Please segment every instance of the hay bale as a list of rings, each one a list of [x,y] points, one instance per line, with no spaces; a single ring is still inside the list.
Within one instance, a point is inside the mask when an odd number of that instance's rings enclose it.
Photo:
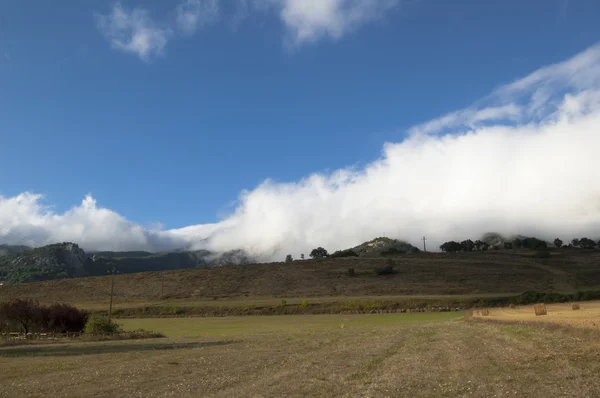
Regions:
[[[547,309],[544,303],[539,303],[541,304],[535,304],[534,307],[534,311],[536,316],[548,315],[547,314]]]
[[[580,304],[578,303],[572,303],[572,310],[580,310]]]

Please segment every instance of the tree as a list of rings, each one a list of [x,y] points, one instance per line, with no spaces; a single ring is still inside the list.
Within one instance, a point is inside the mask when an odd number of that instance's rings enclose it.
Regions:
[[[301,254],[300,256],[301,260],[304,260],[305,258],[304,254]]]
[[[291,254],[288,254],[285,259],[285,262],[288,263],[293,261],[293,258]]]
[[[445,252],[450,253],[461,251],[463,248],[461,244],[455,241],[450,241],[446,242],[440,246],[440,249]]]
[[[42,315],[39,304],[35,301],[30,299],[16,299],[11,301],[0,304],[0,317],[9,321],[13,321],[17,323],[25,334],[29,333],[32,327],[41,322]]]
[[[487,251],[489,247],[489,245],[488,243],[481,240],[477,240],[474,242],[474,246],[475,250],[480,251]]]
[[[542,250],[547,248],[547,244],[545,241],[538,239],[534,237],[529,237],[522,240],[523,246],[525,248],[527,248],[533,250]]]
[[[561,239],[557,238],[553,241],[555,247],[557,248],[561,248],[563,244],[563,241]]]
[[[460,243],[462,248],[462,250],[470,252],[471,250],[472,252],[475,246],[474,242],[470,239],[466,239],[468,240],[465,240]]]
[[[579,239],[576,238],[572,240],[571,243],[574,247],[579,247],[580,241],[579,243]]]
[[[312,250],[310,254],[310,257],[314,259],[320,259],[328,257],[328,253],[327,250],[321,247],[319,247],[317,248]]]
[[[588,249],[593,248],[596,246],[596,242],[586,237],[582,237],[584,238],[579,239],[579,243],[580,247]]]

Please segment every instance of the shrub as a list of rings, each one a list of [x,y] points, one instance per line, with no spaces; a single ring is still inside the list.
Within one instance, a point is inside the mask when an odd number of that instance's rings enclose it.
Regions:
[[[511,309],[515,309],[518,307],[514,304],[510,304],[509,307]]]
[[[284,299],[283,298],[280,302],[280,306],[283,307],[285,307],[287,305],[287,301]]]
[[[539,258],[550,258],[551,256],[550,252],[544,250],[542,251],[536,251],[533,255],[534,257]]]
[[[108,319],[108,317],[100,316],[91,316],[86,323],[84,332],[87,334],[112,334],[121,332],[121,328],[118,324],[113,321]]]
[[[392,265],[387,265],[385,266],[380,268],[376,268],[375,271],[376,274],[381,276],[386,275],[391,275],[395,273],[394,266]]]
[[[348,268],[347,272],[349,277],[355,277],[356,275],[354,268]]]
[[[301,308],[306,308],[310,305],[309,304],[307,300],[303,300],[300,305]]]
[[[44,324],[46,330],[60,333],[75,332],[81,332],[85,328],[89,315],[86,311],[80,310],[70,305],[64,304],[54,304],[49,307],[43,309],[42,312],[44,315]]]
[[[291,254],[288,254],[285,259],[285,262],[288,263],[293,261],[293,258]]]
[[[381,251],[380,255],[385,257],[388,256],[393,256],[397,255],[406,254],[406,251],[393,247],[391,247],[391,248],[387,250]]]

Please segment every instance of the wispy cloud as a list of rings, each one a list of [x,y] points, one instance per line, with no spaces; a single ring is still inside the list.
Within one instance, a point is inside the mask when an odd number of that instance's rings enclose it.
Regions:
[[[548,239],[587,235],[597,240],[600,236],[600,184],[600,158],[597,154],[600,143],[600,44],[564,62],[539,69],[528,76],[498,88],[474,105],[410,129],[413,134],[403,141],[385,144],[381,158],[361,169],[341,169],[329,174],[313,174],[299,181],[280,183],[267,180],[254,189],[242,192],[234,212],[219,223],[172,230],[152,230],[135,225],[113,211],[99,207],[91,196],[67,212],[58,214],[41,205],[41,197],[29,193],[0,199],[0,242],[40,244],[67,240],[79,242],[87,249],[135,249],[158,250],[188,246],[219,251],[242,248],[266,258],[282,259],[287,252],[296,256],[320,245],[333,250],[349,247],[384,233],[417,244],[421,236],[426,235],[434,248],[445,240],[477,237],[486,232],[533,234]]]
[[[254,0],[259,2],[264,8],[265,4],[278,9],[280,17],[294,46],[308,43],[313,43],[321,39],[326,38],[337,40],[341,38],[346,34],[366,24],[383,18],[387,12],[401,4],[400,0]]]
[[[96,14],[95,16],[97,27],[111,44],[112,48],[125,52],[135,54],[145,61],[149,61],[154,57],[163,55],[168,41],[173,31],[168,27],[159,27],[151,18],[148,11],[142,8],[137,7],[130,10],[123,7],[120,3],[116,3],[108,15]]]
[[[283,42],[292,47],[313,43],[326,38],[335,41],[367,24],[383,19],[388,12],[402,5],[402,0],[239,0],[234,2],[233,13],[227,18],[221,18],[221,0],[184,0],[175,7],[175,19],[163,18],[159,25],[150,16],[148,11],[140,7],[127,10],[120,3],[116,3],[108,14],[96,14],[96,24],[115,49],[135,54],[146,61],[156,56],[163,55],[167,44],[177,30],[189,36],[201,28],[206,27],[223,19],[235,28],[253,13],[259,13],[263,15],[276,15],[280,20],[284,29]]]
[[[176,23],[178,28],[186,34],[192,34],[200,27],[216,22],[219,17],[219,0],[187,0],[176,7]]]

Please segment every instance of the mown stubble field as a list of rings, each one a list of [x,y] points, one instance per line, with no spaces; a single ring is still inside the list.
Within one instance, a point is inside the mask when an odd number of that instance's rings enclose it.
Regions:
[[[253,396],[273,397],[288,396],[367,396],[445,397],[466,396],[492,397],[515,396],[600,396],[600,340],[596,334],[581,334],[575,329],[551,329],[529,325],[513,325],[459,319],[456,314],[442,314],[436,319],[429,314],[405,315],[333,315],[229,318],[132,320],[129,326],[138,327],[137,321],[154,322],[156,326],[171,324],[167,336],[181,336],[153,340],[62,344],[0,348],[0,396],[114,396],[118,397]]]

